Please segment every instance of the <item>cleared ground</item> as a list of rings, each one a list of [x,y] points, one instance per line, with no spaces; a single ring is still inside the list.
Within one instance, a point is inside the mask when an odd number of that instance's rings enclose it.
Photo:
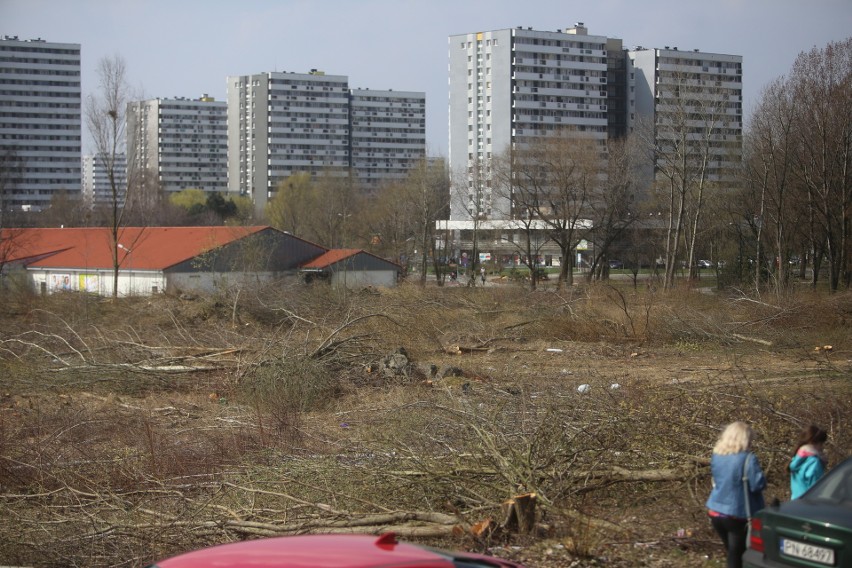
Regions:
[[[132,566],[208,544],[276,534],[397,531],[404,539],[513,557],[533,566],[717,566],[723,557],[702,505],[709,491],[708,454],[720,427],[735,418],[750,421],[759,433],[756,451],[769,476],[768,500],[789,495],[785,468],[798,428],[813,421],[829,430],[832,464],[851,453],[852,297],[800,293],[783,298],[677,291],[666,294],[622,284],[533,292],[512,286],[417,288],[339,294],[326,289],[246,290],[209,298],[104,300],[88,297],[10,298],[4,303],[0,341],[0,564]],[[535,526],[527,533],[505,524],[504,501],[528,492],[536,493]],[[495,530],[476,534],[475,526],[490,519]]]

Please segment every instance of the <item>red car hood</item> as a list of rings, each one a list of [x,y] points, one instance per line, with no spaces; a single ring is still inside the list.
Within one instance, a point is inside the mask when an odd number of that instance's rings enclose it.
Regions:
[[[453,568],[453,562],[438,552],[410,544],[397,542],[393,534],[387,534],[380,537],[364,535],[312,535],[263,539],[220,545],[184,554],[158,562],[155,566],[161,568],[368,568],[404,566],[423,568]],[[484,566],[505,567],[517,567],[517,564],[479,555],[462,553],[446,553],[454,557],[480,560]]]

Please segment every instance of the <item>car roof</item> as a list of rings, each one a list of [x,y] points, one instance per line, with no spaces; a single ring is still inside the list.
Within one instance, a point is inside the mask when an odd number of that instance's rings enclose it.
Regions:
[[[379,537],[364,535],[308,535],[262,539],[219,545],[184,554],[159,562],[155,566],[162,568],[193,568],[197,567],[238,568],[368,568],[402,566],[442,568],[451,568],[454,564],[435,552],[415,545],[397,542],[392,532]]]
[[[814,484],[801,498],[820,500],[828,495],[837,498],[848,503],[852,503],[852,456],[844,460],[831,469]]]

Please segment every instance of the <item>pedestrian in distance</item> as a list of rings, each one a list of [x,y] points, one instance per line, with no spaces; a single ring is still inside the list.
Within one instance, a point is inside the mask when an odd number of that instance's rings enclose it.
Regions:
[[[824,445],[827,440],[827,432],[814,425],[810,425],[801,432],[799,440],[788,468],[791,476],[790,480],[791,486],[791,499],[796,499],[800,497],[824,475],[827,463],[824,453]]]
[[[754,433],[751,427],[744,422],[736,421],[726,426],[713,448],[711,460],[712,490],[706,504],[712,526],[721,539],[726,549],[728,568],[742,568],[742,556],[746,549],[748,534],[748,524],[752,516],[764,507],[763,491],[766,486],[766,480],[757,458],[751,451]]]
[[[485,268],[483,267],[481,268],[480,269],[480,273],[481,283],[484,285],[486,281],[486,277]]]

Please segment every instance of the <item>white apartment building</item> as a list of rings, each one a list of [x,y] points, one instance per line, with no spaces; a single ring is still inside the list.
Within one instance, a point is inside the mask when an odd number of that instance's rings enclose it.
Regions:
[[[404,179],[415,165],[425,158],[426,141],[425,128],[425,112],[426,106],[425,93],[370,90],[359,89],[351,91],[351,168],[363,187],[375,187],[387,181]]]
[[[279,182],[294,174],[307,173],[314,177],[323,175],[350,176],[362,187],[371,188],[387,181],[402,178],[417,161],[425,157],[425,93],[387,90],[350,90],[347,77],[313,70],[309,73],[274,72],[228,78],[228,169],[229,191],[252,197],[256,213],[262,215],[267,202],[277,189]]]
[[[66,191],[69,196],[79,196],[81,191],[81,115],[80,44],[46,42],[42,39],[20,40],[16,37],[5,36],[0,41],[0,161],[0,167],[3,171],[0,187],[0,207],[9,210],[40,210],[46,208],[55,194]]]
[[[449,36],[450,125],[449,144],[450,169],[456,180],[451,206],[450,219],[457,221],[469,220],[475,214],[488,219],[508,219],[512,216],[510,200],[491,191],[491,161],[509,149],[552,134],[564,127],[571,127],[589,137],[603,141],[607,136],[607,50],[614,47],[611,40],[603,36],[590,35],[581,22],[573,27],[557,31],[540,31],[522,27]]]
[[[91,206],[113,204],[113,193],[112,184],[109,179],[109,171],[106,158],[103,154],[82,156],[82,192],[84,200]],[[116,196],[120,203],[123,202],[127,187],[127,172],[126,153],[115,154],[115,163],[113,169],[115,178]]]
[[[644,175],[649,181],[665,179],[663,172],[672,167],[668,164],[676,152],[687,156],[686,165],[692,162],[694,171],[707,158],[708,170],[707,181],[724,182],[732,178],[741,158],[742,150],[742,57],[667,47],[663,49],[649,49],[638,47],[628,52],[630,73],[634,74],[631,84],[634,90],[628,123],[631,130],[639,128],[648,132],[653,129],[657,154],[654,163],[647,164]],[[675,150],[684,131],[688,132],[686,150]]]
[[[296,173],[305,172],[315,176],[323,170],[344,176],[349,167],[349,92],[347,76],[328,75],[315,70],[308,74],[276,72],[227,77],[228,117],[228,185],[230,191],[249,196],[254,202],[256,212],[261,216],[267,203],[280,181]]]
[[[219,102],[205,94],[197,99],[179,97],[173,98],[160,98],[130,103],[128,110],[127,141],[132,171],[147,175],[156,180],[161,190],[165,192],[176,192],[188,189],[200,189],[207,192],[226,193],[228,185],[227,163],[227,103]]]

